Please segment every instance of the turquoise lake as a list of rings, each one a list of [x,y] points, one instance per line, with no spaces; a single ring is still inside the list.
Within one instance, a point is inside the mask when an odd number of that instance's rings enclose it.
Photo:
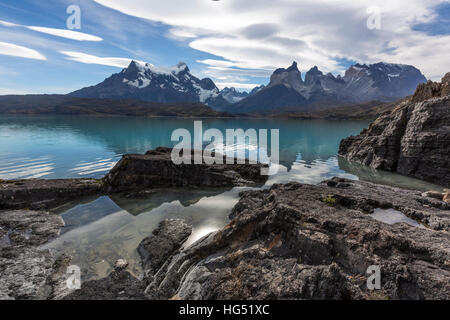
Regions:
[[[148,150],[161,146],[174,146],[170,136],[175,129],[184,128],[193,131],[194,119],[111,117],[106,118],[57,116],[6,116],[0,115],[0,179],[101,177],[111,169],[124,153],[144,153]],[[154,230],[160,221],[169,218],[182,218],[194,226],[194,232],[186,245],[227,224],[229,214],[239,198],[239,192],[249,188],[234,188],[229,190],[175,189],[156,190],[146,198],[129,199],[119,196],[86,198],[54,209],[55,213],[61,214],[66,224],[59,237],[45,246],[57,253],[67,253],[73,257],[73,263],[81,267],[83,280],[96,279],[107,275],[118,258],[126,258],[130,263],[130,271],[138,276],[140,271],[136,248],[140,242]],[[391,173],[379,171],[345,161],[337,156],[339,144],[342,138],[357,134],[369,125],[369,121],[309,121],[270,119],[195,119],[203,121],[203,129],[216,128],[225,133],[225,129],[280,129],[280,171],[275,175],[270,177],[263,188],[269,188],[272,184],[293,181],[308,183],[316,183],[335,176],[364,180],[390,185],[421,190],[440,189],[440,187],[425,182]]]

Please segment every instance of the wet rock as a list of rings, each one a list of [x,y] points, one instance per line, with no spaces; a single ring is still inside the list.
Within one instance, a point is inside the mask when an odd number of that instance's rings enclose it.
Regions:
[[[186,224],[182,220],[176,219],[167,219],[169,220],[162,221],[156,230],[148,237],[143,240],[138,247],[137,250],[141,258],[146,279],[147,278],[153,277],[169,258],[179,251],[183,244],[192,233],[192,227]]]
[[[80,291],[79,289],[67,295],[62,299],[66,300],[143,300],[148,298],[144,295],[145,285],[143,282],[136,278],[127,271],[123,269],[116,269],[105,278],[98,280],[94,280],[82,283]]]
[[[108,192],[119,192],[139,188],[180,187],[222,187],[252,184],[265,181],[268,177],[261,175],[262,164],[239,164],[229,165],[225,164],[221,165],[215,164],[211,165],[205,164],[185,164],[177,165],[172,162],[171,155],[172,148],[161,148],[149,151],[144,155],[125,155],[110,172],[104,179]]]
[[[148,285],[154,280],[155,275],[159,272],[164,274],[172,257],[179,253],[182,246],[192,232],[192,227],[188,226],[181,220],[170,219],[161,222],[157,229],[148,237],[141,242],[137,250],[142,260],[142,264],[144,272],[143,280],[138,279],[125,270],[128,264],[125,260],[117,260],[114,271],[104,279],[89,281],[83,284],[80,289],[65,297],[64,299],[71,300],[91,300],[104,299],[109,300],[124,299],[129,300],[154,299],[159,297],[159,291],[157,296],[156,294],[157,290]]]
[[[373,168],[396,172],[445,186],[450,186],[450,165],[449,161],[450,147],[450,98],[448,91],[449,73],[443,79],[441,84],[430,83],[419,86],[414,97],[411,101],[401,104],[392,111],[381,115],[365,130],[359,135],[342,140],[338,153],[349,160],[373,167]]]
[[[406,190],[339,178],[334,178],[317,185],[307,185],[296,183],[284,185],[275,185],[269,190],[243,192],[240,200],[230,215],[231,223],[221,230],[204,237],[190,247],[182,250],[182,245],[191,232],[191,228],[179,220],[164,221],[153,234],[142,242],[138,250],[142,256],[145,273],[142,282],[122,270],[116,270],[104,279],[83,284],[82,289],[70,295],[68,299],[429,299],[450,299],[450,204],[435,199],[422,197],[420,192]],[[372,218],[366,208],[392,208],[425,225],[422,229],[404,223],[391,225]],[[368,266],[380,266],[381,272],[381,290],[371,291],[366,286]]]
[[[71,258],[64,256],[56,258],[47,250],[40,250],[39,246],[47,242],[58,235],[63,224],[62,218],[43,211],[18,210],[20,211],[0,211],[0,250],[0,299],[51,299],[61,297],[69,292],[65,284],[65,273]]]
[[[424,207],[420,193],[361,182],[345,181],[350,185],[345,188],[328,187],[326,182],[318,186],[297,184],[275,185],[269,190],[244,192],[240,201],[231,214],[232,222],[225,228],[206,237],[174,257],[164,275],[156,278],[153,287],[159,289],[159,298],[166,299],[176,296],[182,299],[398,299],[450,299],[450,236],[448,232],[450,214],[449,207],[441,208],[442,201],[429,199],[430,207]],[[374,219],[361,208],[364,204],[376,207],[393,207],[408,215],[423,213],[422,218],[435,220],[434,227],[445,231],[436,231],[430,228],[418,228],[403,224],[389,225]],[[366,287],[367,268],[372,265],[380,266],[382,274],[382,288],[374,293]],[[333,195],[337,201],[333,207],[322,201],[325,195]],[[344,182],[340,179],[334,182]]]
[[[69,201],[79,198],[100,193],[102,189],[102,181],[93,179],[58,179],[54,180],[34,179],[28,180],[12,180],[0,182],[0,209],[21,209],[25,208],[35,210],[39,210],[51,208]]]

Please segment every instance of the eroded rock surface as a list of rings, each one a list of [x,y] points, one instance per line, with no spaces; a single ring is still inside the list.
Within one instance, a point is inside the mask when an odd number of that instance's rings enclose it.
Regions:
[[[154,231],[152,235],[144,239],[140,244],[137,250],[142,260],[143,268],[147,278],[152,276],[165,264],[167,260],[177,252],[192,233],[192,227],[185,224],[182,220],[176,219],[172,219],[170,220],[166,220],[160,223],[159,227]]]
[[[41,211],[18,210],[20,211],[0,211],[0,300],[7,299],[55,299],[60,298],[68,293],[65,278],[66,269],[70,261],[65,255],[55,259],[48,250],[40,250],[39,246],[47,242],[58,235],[63,225],[62,219],[58,216]]]
[[[450,71],[442,78],[441,83],[430,81],[426,82],[428,83],[419,84],[413,97],[412,100],[413,103],[420,102],[433,98],[442,97],[450,95]]]
[[[157,232],[144,242],[153,250],[150,266],[138,286],[142,291],[142,283],[146,286],[145,297],[151,299],[450,299],[450,206],[443,201],[423,196],[417,192],[363,182],[335,178],[318,185],[307,185],[296,183],[284,185],[274,185],[270,190],[242,192],[240,200],[231,213],[231,223],[220,231],[210,234],[185,250],[174,250],[167,259],[166,251],[154,249],[152,245],[159,243],[167,237],[159,233],[165,229],[177,231],[179,240],[187,236],[189,228],[178,222],[172,222],[175,227],[169,229],[162,224]],[[376,220],[370,216],[375,208],[395,209],[422,224],[421,228],[403,224],[390,225]],[[366,286],[368,266],[381,266],[381,290],[371,291]]]
[[[390,112],[383,114],[370,124],[369,128],[362,131],[360,135],[347,138],[342,141],[338,153],[348,160],[360,163],[379,169],[390,171],[395,171],[401,174],[432,182],[444,186],[450,187],[450,72],[442,79],[442,83],[431,82],[419,86],[411,101],[403,103]]]
[[[172,149],[159,147],[155,150],[148,151],[145,155],[125,155],[110,172],[104,179],[109,192],[118,192],[131,189],[140,188],[175,187],[222,187],[242,185],[247,185],[265,181],[268,177],[261,175],[262,164],[225,164],[221,165],[217,164],[210,165],[206,164],[182,164],[178,165],[174,164],[171,158],[171,153]]]
[[[368,299],[376,298],[405,299],[450,299],[450,236],[448,232],[450,213],[448,205],[441,201],[422,197],[419,193],[361,182],[334,179],[318,186],[297,184],[275,185],[270,190],[245,192],[231,214],[232,222],[226,228],[205,238],[173,259],[164,279],[156,286],[163,294],[160,298],[170,298],[172,294],[181,299]],[[438,231],[428,228],[417,228],[404,224],[389,225],[375,220],[368,215],[375,207],[394,208],[422,222],[433,221],[434,228],[447,231]],[[372,265],[380,265],[382,274],[382,290],[373,292],[366,288],[366,269]],[[427,201],[427,207],[423,205],[422,200]]]

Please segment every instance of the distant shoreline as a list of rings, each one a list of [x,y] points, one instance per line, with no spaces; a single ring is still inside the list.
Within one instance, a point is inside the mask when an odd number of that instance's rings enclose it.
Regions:
[[[372,120],[382,113],[393,109],[399,102],[381,102],[375,101],[343,106],[328,107],[324,106],[319,107],[315,110],[303,110],[295,107],[279,109],[263,113],[232,113],[214,110],[208,106],[200,103],[189,102],[171,103],[173,104],[149,102],[134,100],[125,100],[78,98],[65,95],[8,95],[0,97],[0,115],[25,116],[35,115],[46,116],[66,115],[71,116],[114,117],[136,117],[157,118],[161,117],[174,118],[188,118],[247,119],[281,119],[304,120]]]

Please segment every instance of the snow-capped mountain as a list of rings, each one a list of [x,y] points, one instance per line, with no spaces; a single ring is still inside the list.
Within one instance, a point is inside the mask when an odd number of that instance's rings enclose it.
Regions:
[[[347,70],[343,79],[346,84],[344,94],[351,95],[352,91],[356,93],[355,97],[357,101],[364,101],[378,99],[398,98],[413,94],[418,84],[423,83],[427,81],[423,74],[416,68],[410,65],[384,63],[380,62],[372,65],[360,64],[353,65]]]
[[[224,107],[229,104],[220,94],[219,90],[211,79],[207,78],[203,79],[199,79],[191,74],[189,68],[185,63],[181,62],[175,66],[168,68],[156,67],[150,64],[144,64],[133,60],[128,67],[106,79],[99,84],[73,92],[69,95],[77,97],[90,98],[133,99],[154,102],[168,103],[185,102],[198,102],[213,106],[217,105]]]
[[[238,91],[233,87],[230,88],[226,87],[224,89],[220,91],[220,93],[224,99],[233,104],[238,102],[249,96],[249,93],[247,92],[240,92]]]
[[[304,81],[295,61],[288,69],[280,68],[272,74],[269,85],[254,88],[250,93],[238,91],[234,88],[225,88],[221,92],[210,78],[200,79],[192,75],[187,65],[181,62],[171,68],[163,68],[138,62],[133,60],[128,67],[108,78],[99,84],[73,92],[71,96],[85,98],[130,99],[164,103],[191,102],[203,103],[216,110],[240,113],[279,110],[289,107],[295,110],[308,111],[319,108],[325,108],[341,104],[363,102],[374,100],[387,101],[406,96],[413,93],[418,84],[426,82],[425,78],[418,69],[412,66],[395,64],[381,63],[370,65],[353,65],[346,71],[344,77],[323,73],[316,67],[311,68],[305,75]]]
[[[271,76],[270,83],[253,94],[230,107],[229,111],[238,112],[272,111],[282,108],[290,107],[297,110],[301,109],[305,111],[317,108],[325,108],[342,104],[364,102],[373,100],[388,101],[404,97],[413,93],[418,84],[426,82],[426,79],[418,69],[409,65],[381,63],[366,65],[357,64],[350,67],[346,72],[344,77],[331,75],[331,73],[323,74],[316,66],[310,69],[305,75],[304,81],[296,63],[295,61],[288,69],[279,68]]]

